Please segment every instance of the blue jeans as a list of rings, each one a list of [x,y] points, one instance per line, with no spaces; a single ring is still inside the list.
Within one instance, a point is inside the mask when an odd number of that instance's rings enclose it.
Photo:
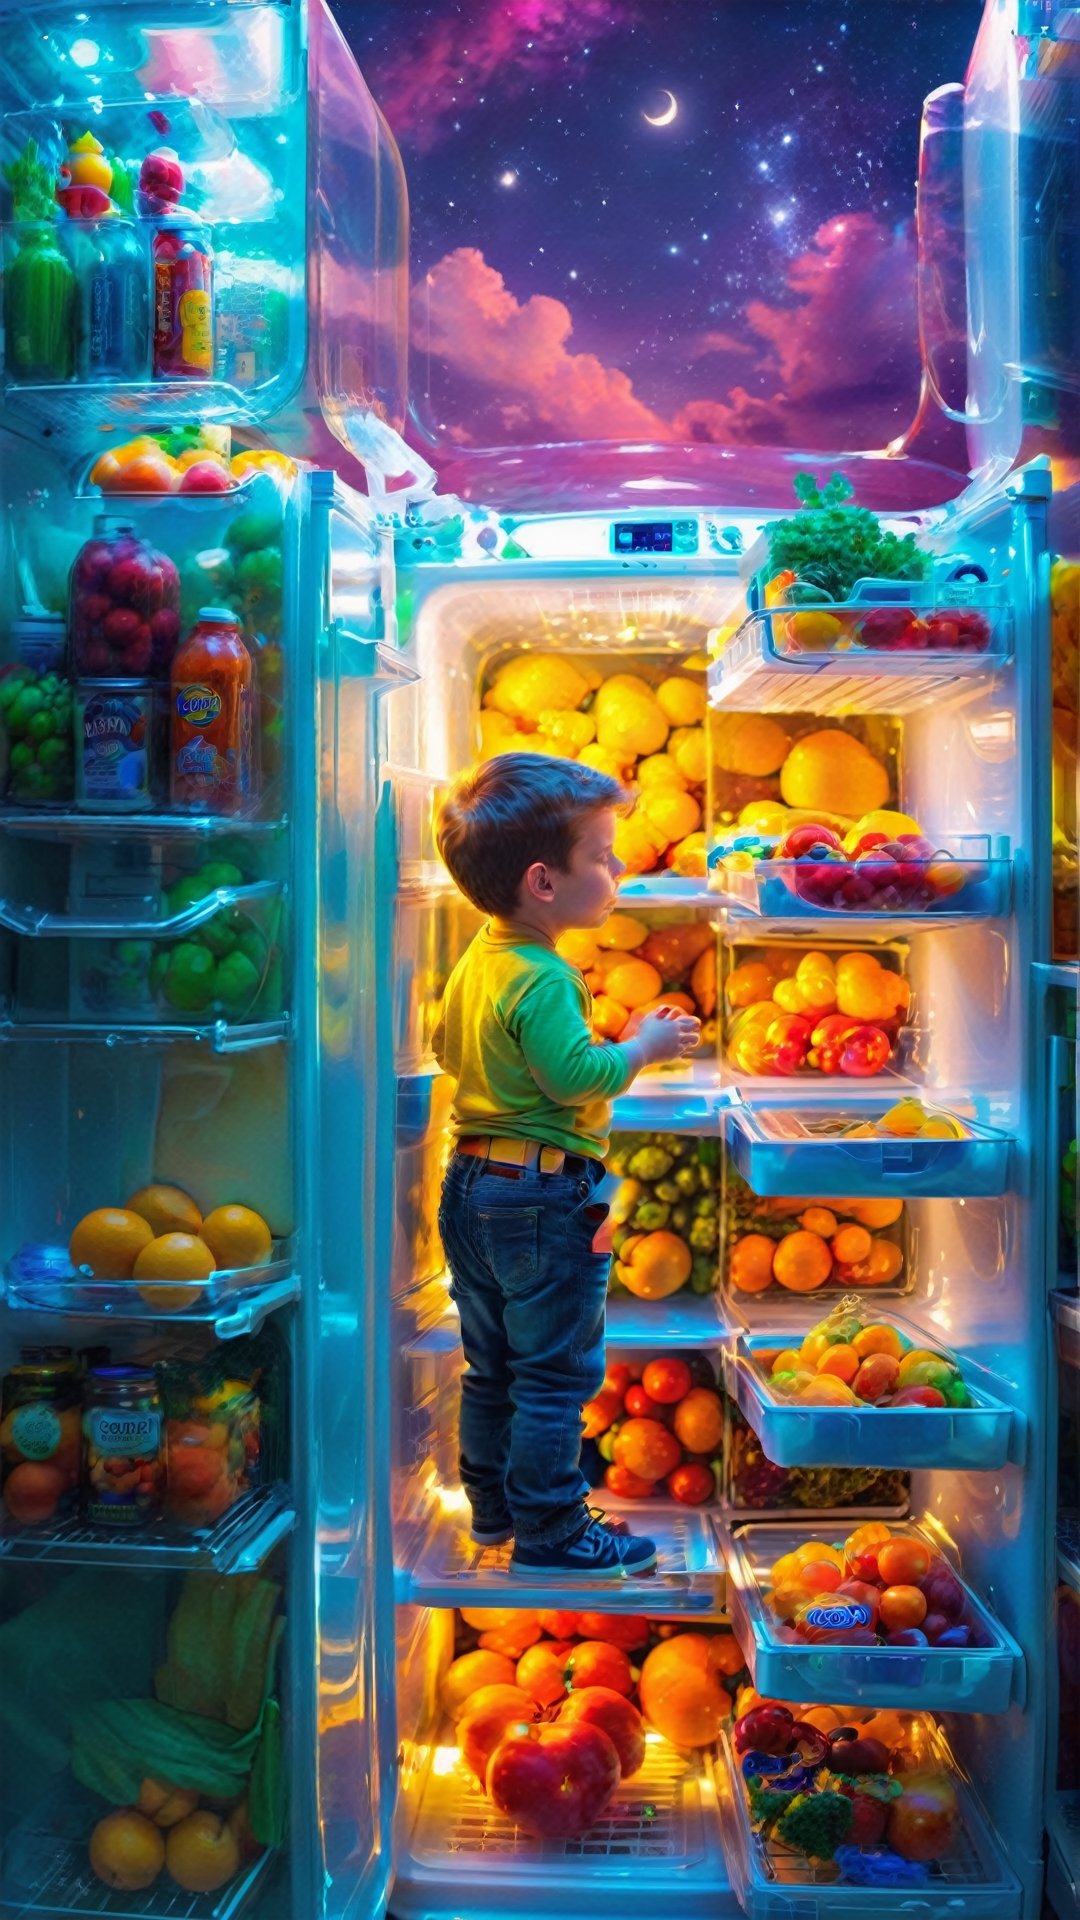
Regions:
[[[510,1516],[519,1543],[554,1545],[573,1537],[586,1521],[588,1485],[580,1470],[583,1404],[599,1391],[605,1374],[604,1317],[610,1257],[592,1252],[592,1242],[608,1211],[593,1195],[605,1172],[599,1161],[576,1162],[578,1174],[545,1174],[526,1169],[508,1177],[491,1171],[482,1159],[453,1154],[443,1186],[439,1226],[452,1277],[451,1296],[458,1306],[466,1367],[461,1384],[460,1473],[476,1525],[494,1527]]]

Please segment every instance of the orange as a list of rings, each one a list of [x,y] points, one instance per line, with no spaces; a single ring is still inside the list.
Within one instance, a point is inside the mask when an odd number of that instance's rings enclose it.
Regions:
[[[720,1445],[723,1432],[723,1416],[721,1402],[717,1394],[704,1387],[694,1387],[675,1406],[673,1422],[675,1434],[688,1453],[710,1453]]]
[[[821,807],[854,817],[884,806],[889,796],[889,777],[885,768],[861,742],[838,727],[820,729],[803,736],[792,748],[784,763],[780,776],[781,796],[790,807],[812,810]]]
[[[89,1844],[90,1864],[95,1875],[109,1887],[126,1891],[141,1891],[153,1885],[166,1861],[165,1842],[159,1829],[141,1812],[128,1808],[109,1813],[94,1827]]]
[[[751,713],[729,713],[717,715],[714,736],[714,752],[717,765],[725,772],[760,778],[775,774],[782,766],[790,748],[790,737],[780,722],[766,715]]]
[[[649,935],[649,929],[645,922],[631,915],[620,912],[613,912],[594,935],[599,948],[614,950],[618,952],[629,952],[641,947]]]
[[[766,1236],[759,1234],[747,1234],[739,1239],[732,1251],[729,1263],[729,1280],[738,1290],[752,1294],[764,1291],[771,1284],[773,1277],[773,1260],[777,1244]]]
[[[655,698],[671,725],[679,727],[694,725],[704,721],[706,710],[706,690],[703,681],[672,677],[661,682],[655,691]]]
[[[827,1280],[832,1270],[832,1256],[827,1245],[820,1235],[801,1229],[781,1239],[777,1246],[773,1264],[774,1277],[789,1290],[800,1292],[813,1291]]]
[[[648,1002],[634,1010],[640,1017],[663,1008],[674,1008],[688,1014],[697,1015],[698,1007],[691,995],[680,991],[665,990],[654,1000]]]
[[[851,1344],[855,1351],[862,1357],[876,1353],[888,1355],[899,1360],[904,1350],[899,1335],[892,1326],[882,1323],[874,1323],[863,1328],[854,1335]]]
[[[706,738],[704,728],[700,726],[676,730],[669,738],[667,750],[687,780],[694,785],[703,785],[707,777],[707,759]]]
[[[850,1388],[842,1379],[828,1373],[820,1373],[798,1390],[796,1397],[800,1403],[805,1405],[836,1406],[860,1404]]]
[[[853,1264],[866,1258],[870,1253],[872,1242],[871,1236],[865,1227],[857,1225],[845,1225],[837,1231],[831,1241],[831,1250],[835,1259],[844,1264]]]
[[[484,1608],[460,1608],[462,1622],[480,1631],[488,1631],[511,1625],[516,1622],[527,1621],[543,1625],[541,1617],[536,1611],[507,1608],[484,1607]]]
[[[698,1748],[711,1745],[719,1736],[721,1725],[731,1707],[731,1698],[721,1683],[716,1656],[709,1636],[686,1632],[660,1643],[646,1658],[641,1671],[639,1693],[642,1710],[654,1728],[677,1746]]]
[[[757,1004],[770,1002],[776,977],[772,969],[759,959],[736,965],[728,975],[725,985],[725,996],[730,1007],[738,1010]]]
[[[860,1358],[854,1347],[844,1344],[837,1344],[828,1348],[818,1361],[818,1375],[833,1376],[848,1385],[853,1381],[860,1365]]]
[[[213,1255],[216,1265],[223,1270],[255,1267],[267,1264],[271,1257],[272,1239],[269,1227],[261,1215],[246,1206],[231,1204],[217,1207],[202,1221],[201,1236]]]
[[[89,474],[89,484],[99,487],[104,491],[115,491],[120,487],[121,464],[113,450],[106,450],[96,460]]]
[[[860,1200],[853,1199],[835,1203],[839,1212],[850,1216],[874,1232],[896,1224],[903,1212],[903,1201],[888,1199],[876,1200],[872,1199]]]
[[[168,1873],[177,1885],[191,1893],[213,1893],[233,1879],[240,1867],[240,1847],[236,1834],[219,1813],[204,1808],[192,1813],[168,1832],[165,1848],[165,1860]]]
[[[898,1277],[903,1267],[903,1255],[901,1249],[892,1242],[880,1239],[874,1239],[867,1259],[848,1269],[843,1274],[844,1284],[875,1285],[887,1285]]]
[[[600,950],[595,936],[590,932],[571,930],[560,936],[556,944],[559,954],[583,971],[587,971],[595,965]]]
[[[148,455],[140,456],[125,463],[119,476],[116,490],[134,493],[171,494],[178,489],[180,474],[177,464],[159,452],[156,456]]]
[[[774,1355],[771,1361],[770,1372],[774,1375],[789,1372],[794,1372],[800,1369],[800,1357],[796,1349],[786,1347]]]
[[[622,1032],[629,1017],[629,1009],[604,992],[594,997],[592,1011],[593,1028],[606,1038],[617,1039]]]
[[[137,1803],[138,1810],[152,1819],[158,1828],[169,1828],[195,1810],[198,1804],[199,1796],[197,1791],[179,1787],[148,1777],[141,1782]]]
[[[132,1276],[139,1281],[207,1280],[215,1270],[215,1260],[210,1248],[200,1237],[186,1233],[171,1232],[151,1240],[136,1259]],[[143,1298],[157,1310],[165,1312],[177,1311],[196,1302],[204,1291],[201,1286],[190,1287],[140,1285],[138,1290]]]
[[[175,1231],[196,1235],[201,1231],[202,1215],[194,1200],[180,1188],[167,1184],[153,1183],[136,1191],[125,1203],[126,1209],[139,1215],[147,1222],[156,1237]]]
[[[125,1279],[131,1277],[138,1256],[154,1237],[152,1227],[137,1212],[118,1208],[100,1208],[84,1216],[73,1231],[69,1245],[69,1255],[74,1267],[87,1267],[95,1277],[107,1279]]]
[[[607,971],[604,984],[606,994],[627,1008],[633,1010],[656,998],[660,993],[663,982],[659,971],[647,962],[634,956],[621,960]]]
[[[22,1461],[11,1469],[3,1483],[3,1502],[9,1518],[17,1525],[41,1525],[51,1519],[68,1484],[66,1474],[55,1464],[50,1462]]]
[[[846,1565],[842,1548],[817,1540],[802,1543],[793,1553],[801,1568],[813,1562],[827,1561],[842,1569]]]
[[[461,1656],[452,1663],[443,1678],[440,1689],[440,1698],[444,1710],[456,1720],[470,1695],[483,1687],[497,1685],[513,1686],[515,1682],[515,1662],[506,1655],[490,1650],[478,1650]]]
[[[837,1229],[837,1221],[834,1213],[827,1208],[819,1206],[813,1206],[807,1208],[798,1218],[801,1226],[808,1231],[816,1234],[827,1240],[831,1239]]]
[[[661,836],[665,845],[679,841],[700,828],[702,817],[701,807],[695,797],[669,784],[648,787],[642,794],[638,804],[638,812],[644,815],[649,827]]]
[[[502,1626],[489,1628],[479,1635],[479,1645],[482,1650],[504,1654],[516,1662],[533,1645],[540,1641],[542,1632],[535,1615],[520,1613],[515,1620]]]
[[[693,1260],[688,1245],[677,1235],[666,1230],[658,1230],[623,1244],[621,1259],[615,1265],[616,1278],[636,1297],[649,1300],[665,1298],[683,1286],[690,1275]]]

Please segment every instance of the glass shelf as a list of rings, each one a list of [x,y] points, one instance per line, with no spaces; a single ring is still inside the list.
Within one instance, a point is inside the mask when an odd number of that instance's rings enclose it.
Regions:
[[[1001,1467],[1020,1453],[1023,1425],[1020,1416],[985,1389],[992,1376],[966,1359],[962,1364],[963,1379],[974,1404],[966,1408],[911,1406],[900,1407],[805,1405],[775,1395],[768,1385],[766,1356],[799,1343],[802,1331],[791,1328],[741,1335],[725,1357],[725,1386],[763,1445],[767,1457],[779,1467],[845,1467],[850,1466],[984,1470]],[[890,1314],[889,1323],[905,1333],[913,1347],[932,1344],[914,1327]]]
[[[211,1530],[200,1531],[161,1526],[124,1533],[109,1533],[90,1526],[77,1517],[61,1521],[55,1527],[15,1528],[0,1521],[0,1561],[39,1562],[150,1571],[206,1571],[222,1575],[256,1572],[274,1548],[288,1535],[297,1521],[289,1488],[279,1484],[239,1501]]]
[[[101,839],[111,842],[132,837],[151,839],[188,838],[269,838],[285,832],[290,824],[287,815],[267,818],[151,812],[123,814],[100,814],[24,809],[0,806],[0,832],[11,836],[59,841]]]
[[[815,713],[836,718],[870,710],[898,715],[909,714],[929,704],[955,706],[975,697],[1012,657],[1010,610],[984,585],[963,607],[947,608],[940,594],[929,598],[926,583],[908,583],[913,591],[903,607],[876,608],[866,601],[819,607],[783,605],[750,614],[709,667],[709,701],[716,708],[761,712]],[[893,623],[900,634],[905,610],[916,612],[925,631],[930,614],[944,616],[936,631],[949,638],[948,612],[979,614],[985,623],[985,643],[982,651],[945,646],[904,649],[861,643],[854,637],[869,615]],[[812,619],[822,627],[835,624],[834,645],[827,646],[821,633],[799,640],[797,623],[801,617],[809,630]]]
[[[877,1916],[918,1914],[928,1920],[962,1913],[965,1920],[1015,1920],[1020,1900],[1020,1886],[1003,1859],[977,1803],[953,1767],[944,1741],[929,1735],[937,1768],[951,1772],[960,1803],[961,1821],[947,1856],[927,1867],[923,1884],[862,1886],[839,1878],[833,1861],[816,1863],[753,1830],[737,1758],[725,1733],[715,1764],[721,1820],[733,1885],[749,1920],[830,1920],[864,1920],[868,1912]]]
[[[161,1024],[41,1021],[19,1022],[6,1013],[0,1016],[0,1043],[31,1041],[96,1043],[111,1047],[121,1044],[151,1045],[176,1041],[208,1045],[215,1054],[230,1054],[281,1043],[290,1036],[290,1017],[285,1015],[273,1020],[234,1025],[222,1020],[198,1025]]]
[[[724,1530],[729,1576],[729,1605],[734,1631],[744,1651],[755,1687],[766,1696],[786,1700],[823,1700],[874,1707],[919,1708],[977,1713],[1005,1712],[1022,1685],[1023,1656],[1017,1644],[964,1583],[965,1613],[983,1644],[958,1648],[802,1642],[773,1615],[765,1600],[771,1567],[779,1557],[816,1538],[813,1526],[747,1526],[734,1533]],[[928,1539],[918,1528],[904,1527],[903,1532]]]
[[[703,1134],[716,1134],[720,1128],[722,1109],[730,1103],[731,1095],[721,1085],[719,1064],[715,1058],[705,1057],[683,1065],[646,1072],[638,1076],[628,1091],[613,1101],[612,1132],[630,1133],[654,1131]]]
[[[266,415],[266,400],[251,391],[219,380],[165,379],[125,383],[110,381],[21,384],[7,380],[3,401],[8,411],[39,429],[79,439],[84,446],[93,444],[95,436],[103,430],[127,431],[133,438],[142,423],[149,420],[161,428],[186,426],[195,417],[204,425],[225,424],[237,427],[261,424]],[[132,496],[106,495],[106,501],[122,500],[125,509]]]
[[[853,1136],[844,1129],[876,1122],[892,1103],[872,1098],[839,1102],[801,1100],[798,1106],[775,1107],[741,1104],[726,1116],[726,1142],[736,1169],[757,1196],[812,1194],[819,1198],[996,1197],[1008,1190],[1011,1139],[1007,1135],[963,1117],[965,1137],[958,1139],[925,1139],[884,1135]]]
[[[705,876],[690,878],[662,872],[626,878],[620,880],[618,894],[619,908],[631,904],[652,908],[708,909],[716,912],[718,905],[716,894]]]
[[[0,1909],[14,1920],[33,1915],[55,1915],[67,1920],[83,1915],[105,1916],[105,1920],[233,1920],[249,1902],[276,1856],[266,1851],[214,1894],[194,1894],[181,1889],[163,1869],[152,1888],[134,1892],[108,1889],[90,1869],[87,1843],[94,1826],[109,1810],[108,1803],[76,1786],[42,1805],[5,1836],[3,1869],[0,1873]]]
[[[411,1543],[395,1570],[395,1592],[399,1604],[450,1607],[461,1605],[548,1608],[592,1606],[611,1612],[687,1613],[716,1611],[721,1604],[724,1573],[714,1522],[707,1510],[635,1509],[639,1531],[656,1540],[659,1566],[649,1573],[608,1580],[576,1581],[568,1574],[523,1576],[509,1573],[510,1545],[484,1549],[470,1540],[465,1494],[442,1489],[436,1496],[440,1504],[413,1528]]]
[[[162,1282],[160,1295],[155,1301],[153,1281],[99,1280],[70,1266],[65,1247],[25,1247],[8,1263],[0,1285],[0,1295],[12,1310],[51,1314],[74,1320],[211,1325],[217,1338],[226,1339],[255,1332],[270,1313],[300,1297],[300,1280],[293,1247],[280,1244],[275,1258],[264,1266],[217,1271],[202,1283]],[[161,1305],[161,1297],[176,1299],[185,1294],[193,1296],[187,1304]]]
[[[889,898],[896,890],[883,888],[867,897],[856,866],[842,861],[825,868],[809,861],[755,858],[738,850],[730,836],[710,850],[710,884],[717,904],[734,917],[849,924],[866,920],[878,925],[953,925],[980,918],[1002,917],[1010,911],[1012,866],[1007,837],[975,834],[943,837],[939,849],[965,870],[964,884],[955,891],[938,893],[921,904],[905,904],[903,897]],[[904,863],[918,872],[910,884],[932,886],[932,871],[943,863],[938,856]],[[823,894],[813,878],[825,871],[829,888]]]
[[[640,1299],[627,1293],[609,1296],[606,1313],[606,1338],[609,1346],[658,1352],[675,1348],[714,1349],[727,1337],[727,1330],[723,1316],[723,1297],[719,1290],[701,1295],[692,1294],[688,1286],[663,1299],[652,1301]]]

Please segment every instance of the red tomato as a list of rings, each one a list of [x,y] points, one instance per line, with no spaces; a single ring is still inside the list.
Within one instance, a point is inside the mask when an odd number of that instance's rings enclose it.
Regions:
[[[622,1649],[604,1640],[586,1640],[578,1643],[567,1657],[564,1668],[564,1679],[568,1690],[580,1690],[586,1687],[597,1686],[607,1687],[624,1696],[631,1695],[634,1683],[630,1659]]]
[[[650,1627],[647,1618],[631,1615],[607,1614],[596,1612],[583,1612],[579,1617],[578,1633],[585,1639],[604,1641],[629,1653],[636,1651],[647,1645],[650,1635]]]
[[[628,1388],[624,1402],[625,1411],[628,1416],[636,1418],[663,1418],[663,1407],[661,1403],[650,1396],[643,1385],[635,1384]],[[585,1437],[591,1437],[586,1433]]]
[[[883,1626],[890,1631],[919,1627],[928,1612],[926,1598],[918,1588],[910,1585],[892,1585],[883,1590],[880,1599],[880,1619]]]
[[[536,1616],[543,1630],[557,1640],[571,1639],[579,1633],[579,1616],[577,1612],[558,1610],[538,1611]]]
[[[604,1483],[608,1491],[621,1497],[630,1498],[647,1498],[655,1492],[655,1482],[639,1476],[620,1464],[611,1464],[605,1469]]]
[[[654,1401],[667,1405],[676,1403],[690,1390],[693,1380],[691,1370],[684,1360],[676,1357],[661,1356],[650,1360],[645,1367],[641,1384]]]
[[[494,1751],[487,1767],[487,1793],[496,1807],[529,1833],[545,1839],[582,1835],[599,1818],[620,1784],[620,1764],[617,1750],[607,1734],[594,1724],[555,1724],[529,1728],[525,1733],[512,1733]]]
[[[917,1585],[929,1571],[933,1555],[929,1547],[920,1540],[899,1535],[879,1548],[877,1559],[879,1575],[884,1585]]]
[[[682,1504],[699,1505],[713,1498],[716,1491],[714,1475],[710,1469],[703,1464],[695,1463],[684,1463],[675,1469],[666,1479],[667,1490],[673,1498]]]
[[[646,1749],[644,1726],[641,1715],[631,1702],[620,1694],[606,1687],[594,1686],[571,1692],[558,1713],[558,1724],[586,1724],[599,1727],[613,1743],[618,1754],[622,1778],[626,1779],[639,1770],[644,1761]]]

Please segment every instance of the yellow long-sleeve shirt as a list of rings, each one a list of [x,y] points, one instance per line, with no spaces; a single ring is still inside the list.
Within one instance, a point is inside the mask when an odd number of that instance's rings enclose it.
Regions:
[[[493,920],[477,934],[449,977],[433,1042],[436,1059],[456,1083],[452,1120],[457,1137],[487,1134],[536,1139],[568,1151],[603,1158],[608,1148],[612,1098],[624,1090],[641,1064],[628,1048],[591,1039],[591,996],[580,971],[533,933]]]

